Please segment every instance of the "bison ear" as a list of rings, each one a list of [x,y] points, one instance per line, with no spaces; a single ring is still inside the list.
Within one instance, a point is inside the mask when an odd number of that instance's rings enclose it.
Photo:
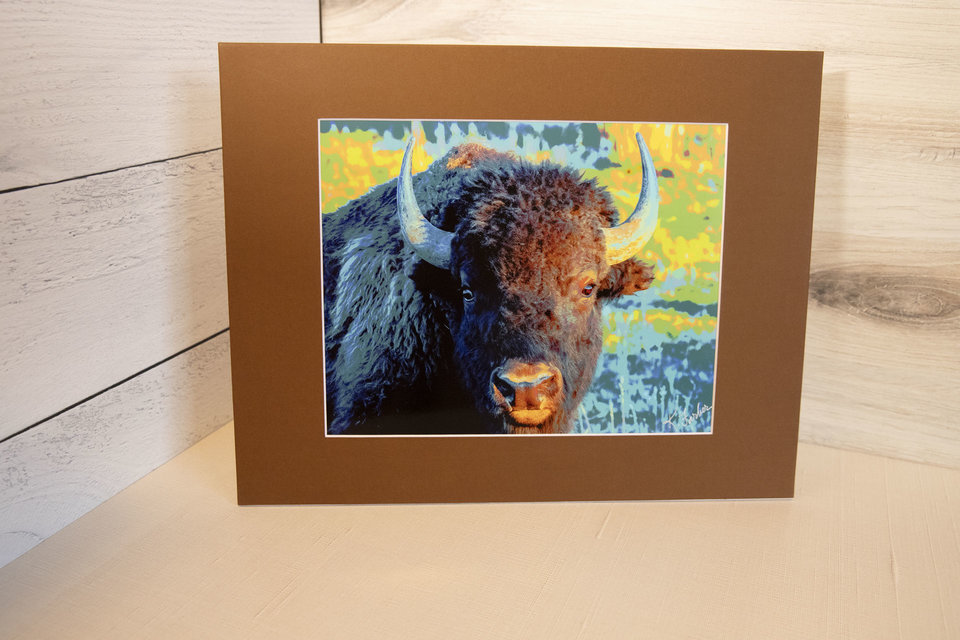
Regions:
[[[629,295],[648,288],[654,279],[654,272],[651,265],[635,258],[632,258],[612,266],[609,273],[599,284],[598,297],[603,298],[614,298],[624,295]]]
[[[417,259],[405,269],[406,274],[414,283],[418,291],[425,293],[429,292],[438,295],[442,298],[449,298],[456,299],[459,295],[459,286],[449,271],[437,267],[425,261]]]

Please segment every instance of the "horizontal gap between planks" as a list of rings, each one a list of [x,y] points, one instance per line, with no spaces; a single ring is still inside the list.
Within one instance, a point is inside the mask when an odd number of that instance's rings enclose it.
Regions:
[[[148,166],[181,159],[205,154],[222,150],[222,147],[215,148],[192,152],[168,158],[140,163],[122,167],[63,179],[59,180],[9,188],[0,190],[0,195],[6,194],[33,188],[54,185],[118,172],[136,168]]]
[[[168,362],[173,359],[218,337],[229,331],[229,326],[147,367],[103,389],[48,416],[29,425],[10,435],[0,439],[0,444],[20,435],[85,403],[134,379]]]

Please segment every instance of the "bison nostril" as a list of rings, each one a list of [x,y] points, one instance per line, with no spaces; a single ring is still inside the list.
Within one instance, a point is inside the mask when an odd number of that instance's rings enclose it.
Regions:
[[[501,372],[502,370],[498,369],[493,376],[493,384],[498,392],[503,398],[507,404],[513,406],[515,390],[513,383],[509,379],[505,378]]]

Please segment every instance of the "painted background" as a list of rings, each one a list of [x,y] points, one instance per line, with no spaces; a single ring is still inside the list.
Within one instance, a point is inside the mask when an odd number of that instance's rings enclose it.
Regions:
[[[633,134],[641,132],[657,165],[660,200],[659,228],[644,249],[643,258],[655,266],[656,278],[649,290],[605,304],[603,317],[604,347],[592,387],[579,408],[574,432],[589,433],[709,432],[711,428],[719,285],[722,213],[727,126],[709,124],[553,123],[424,121],[414,130],[418,139],[413,158],[413,173],[424,170],[454,145],[475,141],[500,151],[507,151],[534,162],[551,161],[573,167],[608,189],[623,217],[636,205],[642,174],[640,157]],[[326,214],[399,174],[404,145],[412,126],[405,121],[320,121],[321,209]]]

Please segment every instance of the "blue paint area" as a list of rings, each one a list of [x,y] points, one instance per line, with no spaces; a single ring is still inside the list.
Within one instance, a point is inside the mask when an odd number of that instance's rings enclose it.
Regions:
[[[576,433],[656,433],[711,432],[714,380],[715,332],[684,331],[674,335],[657,332],[649,323],[641,322],[634,325],[629,335],[612,353],[606,350],[601,354],[594,380],[578,411],[575,429]],[[641,312],[653,305],[644,301],[641,296],[627,296],[607,305],[604,315]],[[657,307],[670,306],[661,299],[654,298]]]

